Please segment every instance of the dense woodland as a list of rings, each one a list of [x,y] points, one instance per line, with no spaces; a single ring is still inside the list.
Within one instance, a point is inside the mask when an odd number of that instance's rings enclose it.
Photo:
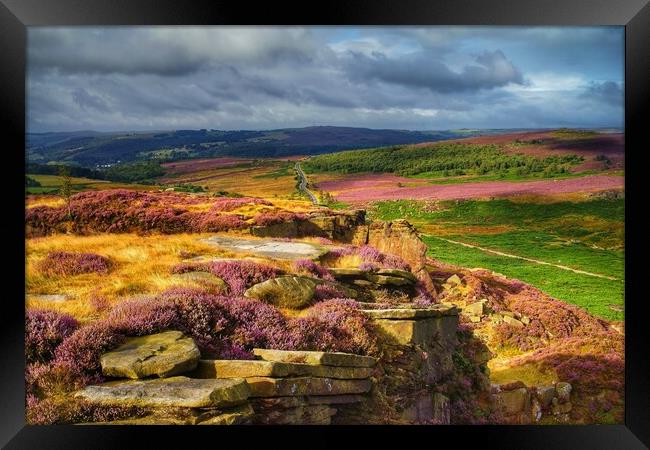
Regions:
[[[306,161],[303,167],[308,172],[326,172],[349,173],[367,172],[384,173],[395,173],[406,176],[425,174],[433,176],[504,174],[524,175],[538,173],[551,175],[568,172],[569,166],[581,162],[584,158],[574,155],[567,155],[538,158],[526,155],[505,153],[496,145],[486,145],[451,143],[438,143],[425,146],[396,146],[344,152],[313,157]]]

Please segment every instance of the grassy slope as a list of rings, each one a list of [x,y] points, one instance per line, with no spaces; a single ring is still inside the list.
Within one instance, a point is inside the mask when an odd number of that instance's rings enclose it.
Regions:
[[[442,209],[426,211],[422,203],[409,201],[379,202],[372,214],[383,219],[407,218],[431,236],[424,238],[432,256],[443,261],[467,267],[483,267],[529,283],[562,300],[582,306],[592,313],[611,320],[623,320],[623,313],[610,309],[623,306],[624,284],[624,260],[623,243],[624,199],[577,202],[538,203],[517,203],[507,200],[452,202],[441,202]],[[615,281],[579,274],[553,267],[496,255],[446,242],[434,237],[440,236],[504,252],[619,278]]]

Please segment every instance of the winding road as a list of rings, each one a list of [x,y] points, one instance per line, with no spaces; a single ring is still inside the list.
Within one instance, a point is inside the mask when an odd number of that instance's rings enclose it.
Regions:
[[[319,205],[318,201],[315,196],[307,187],[307,180],[305,175],[301,167],[299,162],[296,162],[295,169],[297,173],[300,178],[300,182],[298,188],[300,190],[304,192],[309,198],[312,203],[317,206]]]

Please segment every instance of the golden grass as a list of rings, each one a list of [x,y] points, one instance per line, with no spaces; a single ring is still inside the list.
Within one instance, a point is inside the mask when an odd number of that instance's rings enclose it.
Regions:
[[[200,234],[152,235],[142,236],[131,234],[102,234],[90,236],[66,235],[62,234],[26,240],[27,261],[26,276],[27,307],[53,309],[68,313],[83,322],[97,319],[102,314],[93,307],[92,299],[97,296],[105,298],[109,306],[129,297],[141,295],[154,295],[174,286],[184,286],[188,284],[172,277],[171,268],[184,260],[181,251],[187,255],[223,258],[249,259],[259,263],[272,265],[286,272],[293,272],[293,261],[267,259],[251,253],[222,250],[199,240],[215,234]],[[109,274],[83,274],[72,276],[46,276],[38,271],[37,264],[50,253],[56,251],[93,253],[108,257],[114,264]],[[33,296],[60,294],[67,295],[68,300],[60,302],[37,298]]]
[[[26,203],[26,207],[30,208],[38,206],[59,207],[65,205],[65,199],[61,197],[57,196],[47,195],[43,195],[35,196],[31,195],[27,197]]]
[[[116,301],[122,297],[140,294],[155,294],[177,283],[171,278],[170,270],[172,266],[182,261],[181,251],[199,255],[207,255],[217,257],[231,257],[232,253],[222,251],[198,240],[209,235],[197,234],[159,235],[141,236],[130,234],[103,234],[92,236],[58,235],[26,240],[27,255],[26,290],[28,294],[65,294],[71,298],[67,301],[58,303],[32,299],[28,300],[27,307],[47,307],[69,312],[81,320],[92,318],[95,309],[89,304],[94,295],[104,296],[109,301]],[[95,253],[110,258],[115,265],[109,274],[84,274],[73,276],[46,276],[37,270],[36,264],[49,253],[54,251],[61,251]]]
[[[496,369],[490,369],[490,379],[491,383],[499,384],[503,384],[516,381],[521,381],[528,386],[550,385],[556,381],[560,381],[555,373],[552,370],[544,371],[539,370],[535,364],[527,364],[513,367],[503,367]]]
[[[226,168],[208,170],[179,175],[168,179],[167,182],[182,183],[191,183],[205,187],[211,192],[224,191],[237,193],[248,196],[275,198],[292,195],[296,191],[293,171],[289,171],[287,175],[277,177],[255,178],[257,177],[270,175],[279,168],[274,165],[264,167]]]

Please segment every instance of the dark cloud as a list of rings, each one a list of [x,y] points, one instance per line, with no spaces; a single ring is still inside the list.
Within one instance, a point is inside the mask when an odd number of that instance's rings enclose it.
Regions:
[[[350,51],[351,59],[347,66],[349,74],[356,82],[363,82],[370,80],[377,80],[389,83],[422,88],[426,88],[434,92],[449,93],[459,91],[473,91],[481,89],[489,89],[504,86],[510,83],[523,84],[523,77],[521,73],[505,56],[499,49],[493,52],[484,51],[475,58],[476,64],[464,66],[460,71],[453,71],[433,54],[429,52],[424,52],[399,58],[391,58],[382,53],[373,52],[371,56]]]
[[[84,89],[78,88],[73,90],[71,94],[73,99],[83,110],[87,111],[92,109],[104,112],[109,112],[109,106],[101,97],[91,94]]]
[[[436,129],[464,127],[613,126],[622,123],[622,66],[613,55],[623,36],[608,29],[532,29],[469,27],[415,28],[410,27],[312,28],[286,27],[75,27],[67,28],[30,28],[28,34],[28,128],[33,131],[93,129],[102,131],[117,130],[199,128],[232,129],[267,129],[316,125],[342,125],[378,128]]]

